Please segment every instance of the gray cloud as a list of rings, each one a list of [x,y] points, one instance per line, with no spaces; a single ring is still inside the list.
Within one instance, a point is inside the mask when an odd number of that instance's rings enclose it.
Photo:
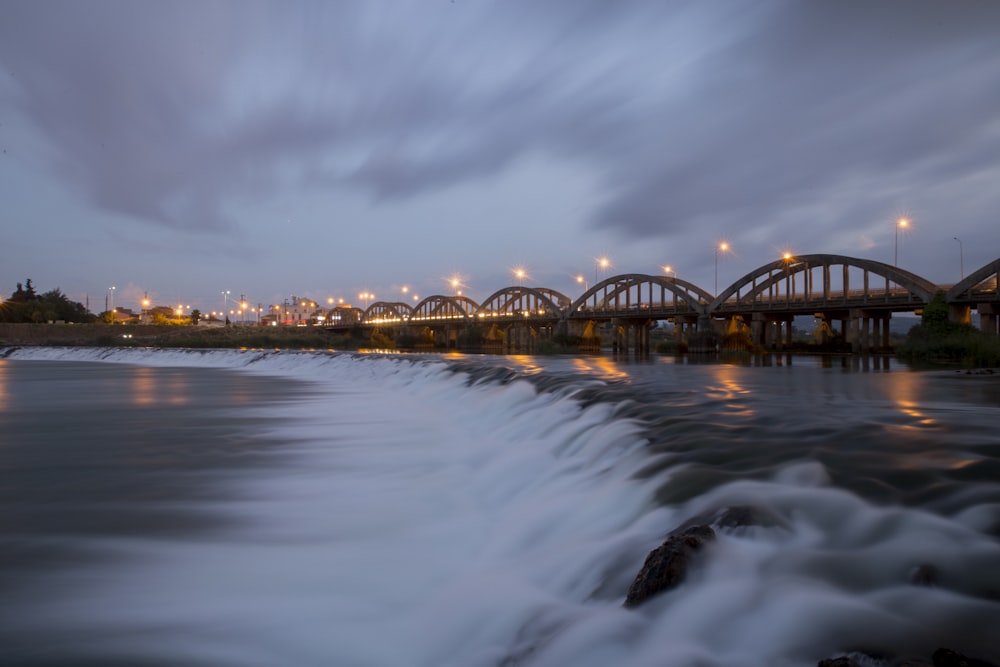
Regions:
[[[886,191],[963,178],[992,167],[1000,140],[994,122],[1000,103],[1000,61],[994,56],[1000,4],[977,2],[700,3],[696,5],[655,2],[470,3],[460,1],[405,4],[347,3],[254,4],[73,2],[11,3],[0,31],[0,59],[16,81],[9,99],[55,148],[47,164],[102,208],[169,228],[218,232],[235,228],[225,209],[232,197],[253,201],[286,188],[361,190],[377,200],[399,200],[465,181],[488,178],[526,156],[539,154],[586,163],[603,176],[603,205],[586,221],[591,227],[645,237],[666,237],[692,227],[724,231],[740,224],[780,224],[788,212],[850,197],[860,220],[882,206]]]

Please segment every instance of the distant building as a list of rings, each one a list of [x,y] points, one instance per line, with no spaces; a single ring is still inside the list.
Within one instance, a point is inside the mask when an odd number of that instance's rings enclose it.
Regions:
[[[133,312],[131,309],[122,307],[116,307],[114,310],[113,321],[118,324],[131,323],[139,323],[140,319],[139,315]]]
[[[279,304],[270,305],[270,312],[262,318],[264,323],[272,325],[297,326],[312,326],[321,322],[326,310],[319,307],[318,303],[312,300],[298,297],[293,295],[290,300],[286,300]]]

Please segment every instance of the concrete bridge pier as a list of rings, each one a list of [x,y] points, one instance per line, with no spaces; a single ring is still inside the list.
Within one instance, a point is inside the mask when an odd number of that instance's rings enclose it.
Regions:
[[[631,351],[638,355],[648,355],[650,351],[650,332],[652,324],[650,320],[641,321],[615,320],[613,324],[612,349],[614,353],[626,355]]]
[[[873,312],[862,309],[851,309],[845,330],[845,341],[851,345],[852,352],[866,353],[879,348],[887,349],[890,345],[889,337],[891,313]]]
[[[883,324],[882,335],[882,347],[887,350],[891,348],[890,332],[891,334],[890,325],[892,314],[888,312],[882,320]]]
[[[963,305],[949,304],[949,320],[954,323],[967,324],[971,324],[971,306]]]
[[[766,349],[768,345],[768,335],[770,327],[770,321],[765,313],[757,312],[753,312],[751,319],[750,329],[751,335],[751,342],[755,345]]]
[[[534,352],[535,335],[530,326],[524,325],[517,325],[511,324],[504,331],[504,336],[505,352],[518,354],[528,354]]]
[[[650,343],[651,337],[650,333],[653,325],[653,321],[647,320],[633,325],[635,340],[635,349],[638,354],[643,355],[647,355],[651,352],[651,347]]]
[[[988,303],[981,303],[976,306],[980,317],[980,328],[984,333],[994,336],[1000,336],[1000,330],[998,330],[998,321],[1000,321],[1000,304]]]
[[[792,337],[793,316],[782,316],[776,317],[772,314],[760,312],[754,312],[751,317],[750,330],[753,344],[765,349],[781,349],[787,346],[791,347]],[[781,327],[785,328],[784,333]]]
[[[675,335],[677,343],[682,343],[687,339],[691,332],[697,330],[699,320],[697,316],[677,316],[673,318]]]
[[[856,353],[867,352],[869,348],[868,319],[864,310],[860,309],[851,309],[846,323],[845,334],[845,342],[850,344],[852,352]]]
[[[887,351],[890,347],[890,329],[891,311],[884,313],[880,313],[879,316],[872,318],[874,330],[874,335],[875,347]]]

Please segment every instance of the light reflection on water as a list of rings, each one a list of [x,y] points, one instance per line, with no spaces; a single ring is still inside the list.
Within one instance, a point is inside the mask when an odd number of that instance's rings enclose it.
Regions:
[[[8,374],[8,366],[9,362],[6,360],[0,359],[0,412],[9,409],[9,400],[10,392]]]

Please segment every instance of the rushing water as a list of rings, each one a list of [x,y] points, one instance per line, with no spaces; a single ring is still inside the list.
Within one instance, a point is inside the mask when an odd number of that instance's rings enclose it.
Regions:
[[[0,353],[0,485],[0,665],[381,666],[803,666],[853,650],[881,656],[928,655],[940,645],[1000,663],[1000,377],[949,372],[914,372],[886,360],[774,358],[765,364],[616,363],[604,358],[400,358],[319,353],[24,349]],[[686,520],[723,507],[750,505],[766,521],[719,532],[682,585],[633,610],[622,608],[625,592],[649,551]]]

